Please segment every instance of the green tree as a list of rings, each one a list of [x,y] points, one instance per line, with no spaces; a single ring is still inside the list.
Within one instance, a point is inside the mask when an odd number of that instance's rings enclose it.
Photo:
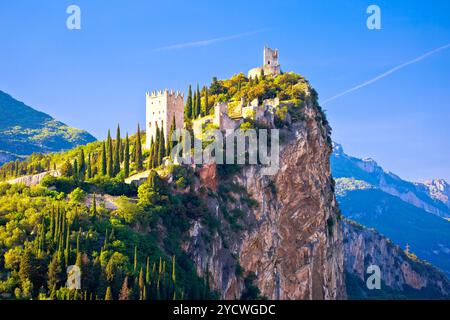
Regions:
[[[137,267],[137,246],[135,246],[134,253],[134,272],[136,275]]]
[[[59,258],[58,260],[58,255],[55,253],[52,258],[50,263],[48,267],[48,275],[47,273],[48,280],[47,282],[49,290],[51,288],[57,287],[59,288],[63,283],[64,276],[62,268],[62,260],[61,262]]]
[[[136,140],[135,154],[136,152],[136,167],[137,171],[142,171],[143,169],[143,165],[142,146],[140,131],[140,127],[138,123],[137,131]]]
[[[92,165],[91,153],[88,154],[87,171],[87,176],[89,179],[92,178],[92,170],[91,163]]]
[[[197,96],[197,92],[195,89],[193,99],[193,105],[192,110],[193,108],[192,115],[191,119],[196,119],[198,117],[197,110],[198,112],[197,103],[198,101]]]
[[[204,89],[205,93],[205,102],[203,106],[202,104],[203,109],[202,110],[203,115],[209,115],[210,111],[209,106],[209,99],[208,94],[209,96],[208,89],[205,85]]]
[[[192,90],[191,85],[189,85],[188,94],[185,107],[184,114],[185,121],[188,121],[192,118],[193,108],[192,102],[193,104],[192,97]]]
[[[113,145],[110,133],[110,130],[108,130],[107,145],[107,172],[108,176],[112,177],[114,176],[113,157]]]
[[[105,299],[103,300],[109,301],[113,300],[112,294],[111,292],[111,288],[109,285],[106,290],[105,297]]]
[[[158,163],[159,165],[163,164],[163,158],[164,158],[166,154],[165,141],[164,131],[164,127],[162,127],[160,131],[160,135],[158,149]]]
[[[168,136],[167,146],[167,150],[166,155],[169,156],[170,156],[173,149],[175,145],[175,143],[172,139],[173,134],[176,130],[176,123],[175,114],[174,112],[173,117],[169,131]]]
[[[70,161],[68,160],[66,160],[62,166],[60,170],[60,174],[64,177],[73,177],[73,167]]]
[[[79,163],[78,176],[80,180],[84,181],[86,174],[86,165],[85,156],[83,148],[81,148],[79,155]]]
[[[152,136],[151,143],[150,152],[148,165],[148,169],[151,169],[155,167],[155,161],[156,157],[155,156],[156,144],[154,139]]]
[[[117,175],[120,171],[120,156],[121,142],[120,127],[118,124],[116,134],[116,143],[114,152],[113,167],[114,175]]]
[[[35,257],[31,250],[27,249],[23,254],[21,258],[19,269],[19,275],[21,282],[26,282],[24,281],[29,280],[33,283],[34,283],[36,279],[37,274],[36,276],[37,265]]]
[[[73,170],[73,177],[74,179],[78,179],[79,177],[79,173],[78,160],[76,159],[74,159]]]
[[[127,132],[126,137],[124,151],[124,169],[125,177],[128,177],[130,173],[130,156],[129,151],[130,153],[129,146],[129,139],[128,134]]]
[[[202,115],[202,111],[201,113],[202,108],[201,103],[201,96],[199,86],[197,83],[197,92],[196,96],[197,100],[196,105],[196,117],[201,117]]]
[[[106,145],[104,140],[102,143],[101,164],[101,173],[103,176],[107,175],[107,162]]]

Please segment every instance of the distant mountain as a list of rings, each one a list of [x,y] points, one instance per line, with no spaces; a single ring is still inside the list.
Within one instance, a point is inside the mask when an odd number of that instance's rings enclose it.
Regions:
[[[433,264],[450,276],[450,223],[447,219],[450,215],[450,210],[445,201],[448,190],[448,185],[440,179],[425,184],[408,182],[393,174],[385,171],[372,159],[360,159],[349,156],[344,153],[340,145],[335,144],[333,153],[331,157],[331,164],[333,175],[336,181],[336,194],[342,211],[345,216],[365,226],[375,229],[392,240],[397,244],[404,248],[409,244],[412,252],[420,258]]]
[[[450,208],[450,186],[445,180],[441,179],[436,179],[434,180],[427,181],[423,184],[428,188],[428,192],[431,197],[436,200],[440,201],[445,204]]]
[[[32,154],[34,152],[45,153],[71,149],[78,145],[85,144],[96,140],[94,137],[85,131],[70,127],[63,123],[42,112],[36,110],[15,99],[2,91],[0,91],[0,164],[25,156]]]
[[[450,280],[441,272],[429,264],[422,261],[412,254],[403,250],[393,242],[372,229],[368,229],[350,220],[344,220],[343,226],[344,240],[344,264],[346,275],[347,294],[349,299],[450,299]],[[371,265],[376,265],[380,267],[381,273],[381,290],[369,290],[366,285],[366,281],[369,275],[366,269]]]
[[[331,167],[334,178],[352,178],[356,180],[364,181],[369,184],[416,207],[445,218],[450,218],[450,205],[449,201],[450,189],[449,185],[443,180],[435,180],[425,183],[415,183],[404,180],[392,173],[384,171],[372,158],[359,159],[345,154],[341,145],[334,143],[334,149],[331,158]]]

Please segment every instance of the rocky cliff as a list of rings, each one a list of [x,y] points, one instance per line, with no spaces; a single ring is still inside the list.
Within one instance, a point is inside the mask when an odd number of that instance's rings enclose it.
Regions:
[[[218,168],[217,172],[209,166],[202,169],[198,176],[202,179],[197,188],[206,185],[212,186],[204,196],[210,211],[214,212],[217,223],[206,224],[199,219],[191,227],[189,240],[185,242],[184,248],[196,264],[198,273],[209,278],[210,284],[225,299],[247,298],[259,290],[259,295],[271,299],[342,299],[346,297],[343,263],[343,244],[339,212],[334,195],[329,160],[332,149],[329,137],[330,129],[319,107],[311,100],[307,100],[303,110],[302,121],[297,121],[281,131],[280,169],[272,176],[264,176],[260,166],[246,166],[231,174],[232,166],[225,165]]]
[[[440,299],[450,297],[450,282],[444,274],[425,262],[417,259],[414,254],[405,252],[391,241],[374,230],[365,228],[354,222],[347,220],[343,224],[345,256],[345,268],[347,275],[347,285],[349,298],[394,298],[409,299],[413,298]],[[368,290],[364,283],[369,275],[365,272],[370,264],[380,266],[382,286],[381,290]]]

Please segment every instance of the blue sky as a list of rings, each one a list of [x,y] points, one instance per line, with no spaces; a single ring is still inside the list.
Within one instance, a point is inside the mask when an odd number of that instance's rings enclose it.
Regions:
[[[339,1],[150,1],[50,0],[32,1],[0,1],[0,89],[70,125],[88,130],[98,138],[104,138],[108,128],[121,124],[123,129],[133,133],[138,122],[144,124],[145,92],[165,88],[186,91],[188,84],[207,84],[213,76],[224,78],[261,64],[263,45],[280,48],[280,59],[283,70],[301,73],[309,79],[323,101],[436,48],[450,43],[450,1],[357,0]],[[372,157],[387,169],[413,181],[439,177],[450,180],[450,48],[436,53],[419,62],[408,66],[377,82],[329,102],[325,107],[333,128],[333,139],[343,144],[347,153],[360,157]],[[382,30],[368,30],[366,26],[366,8],[371,4],[379,5],[382,13]],[[67,30],[66,25],[66,8],[72,4],[79,5],[82,13],[81,30]],[[163,50],[156,49],[211,39],[220,40]]]

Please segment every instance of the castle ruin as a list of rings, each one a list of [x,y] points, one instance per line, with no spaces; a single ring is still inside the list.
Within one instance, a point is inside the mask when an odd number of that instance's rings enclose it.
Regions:
[[[263,66],[251,69],[248,73],[248,78],[260,77],[264,74],[265,75],[277,75],[281,74],[281,70],[280,65],[278,60],[279,56],[278,49],[272,49],[264,46],[263,55]]]
[[[165,141],[172,140],[168,136],[174,117],[176,128],[180,129],[184,128],[184,94],[167,89],[159,92],[146,93],[146,148],[150,149],[152,140],[156,141],[156,128],[163,129]],[[221,130],[225,130],[236,129],[246,119],[251,119],[257,121],[269,118],[275,108],[279,106],[280,102],[278,98],[261,101],[255,100],[248,102],[243,100],[231,102],[218,102],[214,107],[214,114],[193,120],[193,125],[194,131],[200,131],[206,125],[210,123],[214,125]],[[278,50],[265,47],[263,53],[263,66],[252,69],[248,72],[248,78],[262,77],[262,74],[275,76],[281,74]]]

